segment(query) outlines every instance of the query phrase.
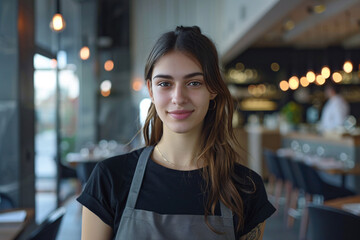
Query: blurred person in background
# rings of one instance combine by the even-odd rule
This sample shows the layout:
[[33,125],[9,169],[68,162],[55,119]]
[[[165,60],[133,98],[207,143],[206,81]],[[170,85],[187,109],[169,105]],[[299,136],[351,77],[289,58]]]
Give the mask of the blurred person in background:
[[327,100],[322,110],[320,122],[320,130],[324,132],[329,131],[333,131],[339,128],[343,127],[344,122],[349,115],[350,111],[350,106],[346,101],[340,94],[340,86],[333,82],[326,82],[324,93]]

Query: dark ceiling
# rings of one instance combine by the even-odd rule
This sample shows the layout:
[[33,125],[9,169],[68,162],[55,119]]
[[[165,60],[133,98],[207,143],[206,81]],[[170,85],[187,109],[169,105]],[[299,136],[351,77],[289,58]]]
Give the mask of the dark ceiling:
[[[100,47],[104,48],[111,47],[129,47],[129,25],[130,11],[129,0],[98,0],[98,25],[97,29],[100,42]],[[111,45],[104,44],[102,45],[101,43],[103,39],[111,41]]]

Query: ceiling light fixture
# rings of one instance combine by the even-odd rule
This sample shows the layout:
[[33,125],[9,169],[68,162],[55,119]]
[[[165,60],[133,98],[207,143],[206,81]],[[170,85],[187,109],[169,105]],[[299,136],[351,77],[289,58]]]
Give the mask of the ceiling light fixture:
[[345,61],[345,62],[343,66],[343,70],[347,73],[351,73],[353,69],[353,65],[351,61],[349,60]]
[[83,44],[83,45],[79,52],[79,55],[82,60],[86,60],[90,58],[90,50],[87,43],[87,39],[84,35],[83,38],[83,42],[82,40]]
[[56,0],[56,12],[53,17],[50,23],[50,29],[55,32],[60,32],[64,30],[66,26],[66,23],[61,13],[60,12],[60,0]]

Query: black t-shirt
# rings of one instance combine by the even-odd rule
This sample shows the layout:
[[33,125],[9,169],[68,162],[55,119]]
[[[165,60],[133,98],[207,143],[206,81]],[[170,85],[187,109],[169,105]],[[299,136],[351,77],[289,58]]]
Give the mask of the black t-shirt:
[[[184,171],[180,171],[167,168],[156,163],[149,159],[147,164],[140,192],[136,204],[135,208],[145,210],[152,211],[161,214],[177,214],[204,215],[204,207],[206,203],[206,193],[204,193],[204,181],[201,175],[201,170]],[[115,237],[126,202],[132,180],[138,159],[143,149],[139,149],[127,154],[113,157],[98,163],[94,169],[82,193],[77,200],[100,218],[105,223],[112,227]],[[237,239],[241,236],[247,233],[274,213],[275,209],[268,200],[267,195],[261,177],[253,171],[239,164],[235,164],[235,174],[241,178],[242,183],[235,184],[242,198],[244,207],[244,228],[240,233],[234,230]],[[215,215],[220,215],[219,203],[215,210]],[[235,214],[234,219],[234,225],[236,229],[238,218]],[[254,191],[254,184],[257,189]]]

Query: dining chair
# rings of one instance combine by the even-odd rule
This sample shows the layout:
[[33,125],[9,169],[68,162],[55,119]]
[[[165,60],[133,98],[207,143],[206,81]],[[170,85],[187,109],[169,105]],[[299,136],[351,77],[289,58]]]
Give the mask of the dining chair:
[[306,205],[303,210],[301,222],[300,227],[299,239],[306,239],[306,235],[308,227],[309,220],[307,204],[308,206],[312,200],[314,196],[320,196],[320,204],[325,200],[329,200],[337,198],[355,195],[355,193],[343,187],[335,186],[325,182],[319,175],[317,171],[313,167],[306,164],[300,161],[297,161],[296,164],[304,182],[304,186],[305,194]]
[[297,209],[298,202],[300,191],[303,191],[298,182],[298,179],[295,174],[292,163],[295,160],[293,160],[288,157],[283,156],[279,156],[279,160],[280,166],[284,175],[285,182],[286,196],[286,202],[284,212],[284,219],[286,223],[287,227],[292,227],[294,223],[295,213],[298,214]]
[[42,223],[32,232],[27,240],[55,240],[64,215],[65,215],[66,211],[65,207],[61,207],[49,214],[49,215],[44,221],[43,223]]
[[5,210],[10,209],[15,207],[13,201],[8,195],[4,193],[0,193],[0,210]]
[[264,156],[267,168],[268,168],[269,174],[269,185],[271,186],[273,197],[274,195],[274,206],[277,210],[279,207],[279,202],[283,189],[283,187],[285,179],[284,175],[280,166],[279,159],[275,152],[271,150],[267,149],[264,149]]
[[310,204],[308,207],[309,215],[309,227],[308,236],[310,240],[326,239],[327,240],[354,240],[359,239],[360,233],[360,216],[355,215],[349,212],[339,209],[327,206],[321,205]]
[[355,193],[349,190],[344,187],[341,187],[329,184],[322,179],[315,168],[306,164],[302,162],[298,162],[298,165],[301,172],[304,177],[307,190],[307,192],[313,195],[319,195],[323,196],[323,200],[329,200],[341,197],[352,196],[350,195],[355,195]]

